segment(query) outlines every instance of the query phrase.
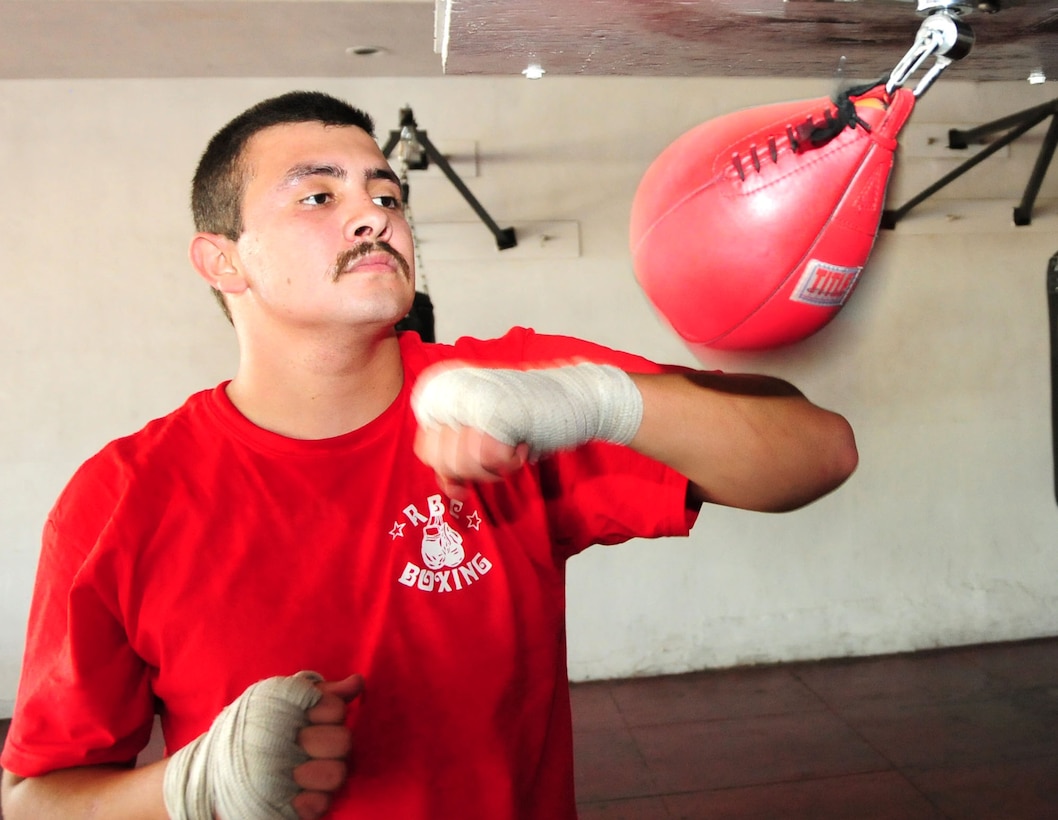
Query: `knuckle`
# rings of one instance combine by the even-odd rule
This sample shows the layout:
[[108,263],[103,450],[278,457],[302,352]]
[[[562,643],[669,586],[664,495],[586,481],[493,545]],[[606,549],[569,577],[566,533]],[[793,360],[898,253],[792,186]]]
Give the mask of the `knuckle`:
[[324,693],[317,704],[306,713],[310,720],[316,723],[322,724],[337,723],[344,719],[346,704],[340,697],[332,693]]
[[347,778],[348,770],[344,762],[337,760],[311,760],[295,768],[293,773],[295,784],[307,792],[330,793],[340,788]]
[[330,806],[330,798],[328,794],[317,791],[303,791],[294,797],[290,804],[297,814],[299,820],[317,820],[325,815]]
[[311,758],[334,758],[342,756],[348,752],[351,746],[351,731],[343,725],[337,724],[319,724],[305,727],[298,732],[298,743]]

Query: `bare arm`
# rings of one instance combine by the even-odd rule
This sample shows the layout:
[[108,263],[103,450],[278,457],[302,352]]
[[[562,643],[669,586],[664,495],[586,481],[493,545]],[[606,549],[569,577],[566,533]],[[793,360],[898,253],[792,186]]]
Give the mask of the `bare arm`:
[[3,817],[8,820],[74,820],[78,818],[103,817],[112,820],[168,820],[162,797],[162,781],[166,760],[135,769],[129,769],[111,766],[92,766],[56,771],[43,776],[22,779],[7,771],[3,772],[2,791]]
[[760,511],[784,511],[799,508],[840,486],[856,468],[858,456],[851,427],[842,416],[814,405],[785,381],[763,376],[723,375],[699,372],[690,374],[632,375],[643,397],[643,422],[629,446],[671,467],[691,481],[695,500]]
[[415,452],[434,469],[448,494],[458,498],[465,482],[494,480],[522,467],[533,452],[545,454],[596,438],[622,443],[673,468],[691,481],[691,500],[762,511],[784,511],[802,506],[839,486],[855,469],[858,457],[851,429],[843,417],[813,404],[787,382],[770,377],[689,372],[653,374],[625,374],[615,368],[582,365],[529,371],[441,367],[421,378],[413,404],[420,421]]

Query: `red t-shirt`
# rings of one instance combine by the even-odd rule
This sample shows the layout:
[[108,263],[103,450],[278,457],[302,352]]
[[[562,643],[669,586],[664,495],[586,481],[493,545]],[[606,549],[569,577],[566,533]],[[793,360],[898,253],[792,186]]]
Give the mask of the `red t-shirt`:
[[208,729],[218,712],[258,679],[312,669],[331,680],[360,672],[367,690],[349,711],[355,747],[349,780],[329,816],[353,819],[534,818],[556,820],[575,817],[564,617],[565,560],[592,544],[686,534],[693,518],[685,505],[686,479],[625,447],[594,443],[547,458],[496,484],[481,484],[462,504],[442,496],[432,472],[411,452],[415,426],[408,395],[418,373],[431,362],[452,357],[489,364],[549,364],[574,357],[615,363],[632,372],[661,370],[648,361],[570,339],[515,329],[501,339],[431,346],[403,333],[404,389],[385,413],[357,431],[326,440],[293,440],[253,426],[228,400],[224,384],[192,396],[179,410],[104,448],[77,471],[46,522],[16,711],[0,764],[17,775],[34,776],[65,767],[131,761],[145,744],[157,709],[170,753]]

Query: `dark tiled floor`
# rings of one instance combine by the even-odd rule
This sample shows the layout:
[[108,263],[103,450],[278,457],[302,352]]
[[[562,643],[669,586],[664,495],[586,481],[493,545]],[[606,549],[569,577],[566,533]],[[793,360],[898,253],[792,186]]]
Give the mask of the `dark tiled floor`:
[[718,671],[648,679],[576,684],[573,689],[578,798],[582,820],[699,820],[1058,820],[1058,639],[873,658]]
[[[1058,820],[1058,639],[875,658],[786,665],[573,685],[573,698],[580,820],[1025,820]],[[0,721],[0,745],[7,722]]]

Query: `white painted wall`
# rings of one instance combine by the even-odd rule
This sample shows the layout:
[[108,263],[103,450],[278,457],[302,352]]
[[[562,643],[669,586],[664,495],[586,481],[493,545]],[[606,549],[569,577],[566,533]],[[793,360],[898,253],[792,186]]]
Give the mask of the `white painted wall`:
[[[261,98],[297,87],[319,88],[348,97],[375,114],[384,138],[407,103],[436,145],[477,143],[480,173],[465,180],[502,227],[557,220],[577,223],[581,252],[564,257],[524,244],[505,257],[490,244],[459,261],[443,243],[423,246],[426,277],[437,308],[439,337],[498,334],[514,323],[585,337],[662,360],[693,364],[695,359],[655,315],[634,283],[626,241],[627,216],[638,179],[654,156],[685,129],[738,107],[829,94],[829,82],[704,80],[447,78],[427,80],[0,81],[0,301],[5,311],[5,341],[0,353],[0,718],[8,714],[16,688],[40,528],[49,507],[76,465],[108,441],[177,406],[191,392],[231,375],[236,349],[230,329],[186,260],[188,179],[207,138],[228,118]],[[570,666],[575,679],[669,672],[745,663],[864,654],[1058,634],[1058,512],[1052,487],[1048,331],[1043,281],[1048,258],[1058,250],[1056,182],[1047,180],[1032,226],[1014,228],[1010,218],[1036,156],[1040,135],[1035,131],[1005,156],[997,156],[914,211],[895,231],[883,233],[859,290],[835,322],[799,346],[764,354],[712,355],[709,366],[769,372],[792,379],[817,401],[847,413],[857,430],[862,466],[844,489],[802,511],[777,517],[706,508],[691,539],[639,543],[592,551],[572,561],[569,580]],[[1051,86],[973,85],[941,80],[922,101],[912,120],[915,138],[946,137],[947,124],[974,125],[1051,99]],[[447,181],[433,172],[412,179],[412,200],[419,223],[468,222],[486,230]],[[901,157],[890,200],[899,205],[960,160]]]

